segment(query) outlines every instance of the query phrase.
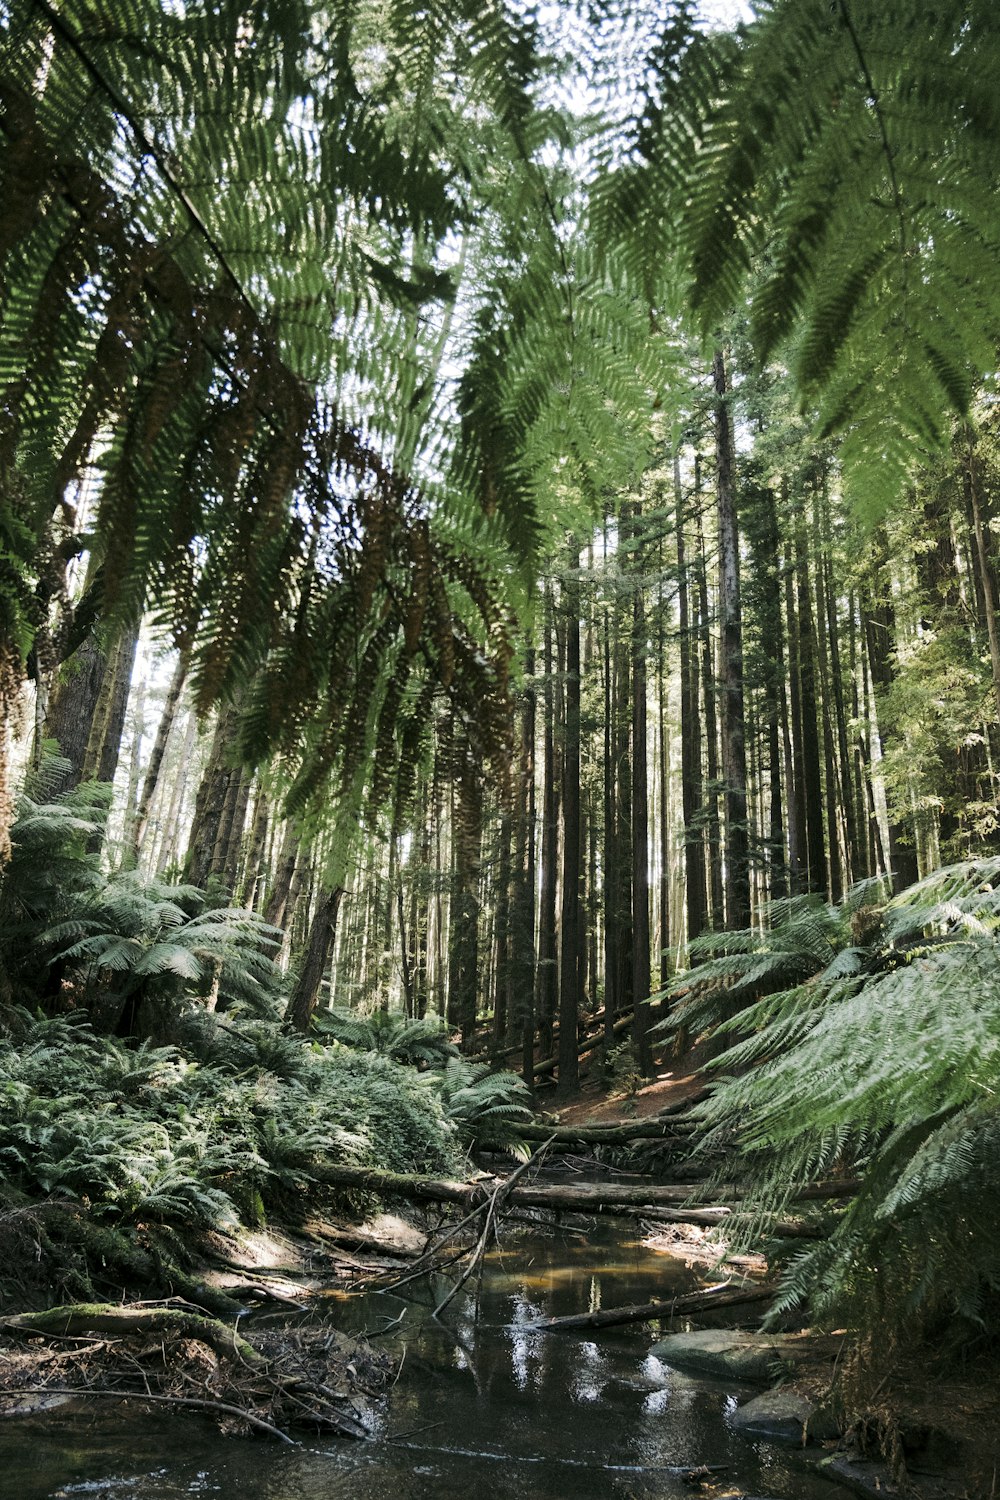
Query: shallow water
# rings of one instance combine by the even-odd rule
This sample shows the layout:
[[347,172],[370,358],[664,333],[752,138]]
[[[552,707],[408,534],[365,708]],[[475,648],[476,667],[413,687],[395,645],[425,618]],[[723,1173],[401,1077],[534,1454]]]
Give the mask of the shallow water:
[[536,1333],[529,1325],[537,1318],[650,1299],[690,1288],[695,1278],[684,1266],[600,1225],[584,1234],[510,1233],[489,1260],[478,1294],[471,1283],[437,1321],[430,1314],[448,1283],[414,1283],[399,1294],[328,1300],[331,1317],[340,1328],[367,1331],[403,1364],[388,1413],[376,1423],[371,1441],[306,1440],[296,1449],[265,1441],[221,1438],[206,1419],[98,1405],[0,1425],[0,1496],[16,1500],[95,1496],[99,1500],[168,1500],[197,1495],[255,1500],[418,1500],[471,1494],[486,1500],[688,1499],[694,1492],[679,1471],[703,1464],[724,1465],[712,1493],[745,1494],[783,1500],[830,1500],[837,1492],[781,1448],[744,1438],[729,1427],[727,1415],[748,1390],[671,1371],[647,1354],[656,1332],[649,1324],[599,1331],[590,1336]]

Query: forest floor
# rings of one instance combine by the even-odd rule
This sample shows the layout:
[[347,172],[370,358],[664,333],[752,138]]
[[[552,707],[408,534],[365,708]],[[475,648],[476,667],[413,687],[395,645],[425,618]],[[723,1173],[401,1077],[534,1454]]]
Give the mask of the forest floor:
[[[230,1354],[224,1346],[225,1318],[216,1325],[215,1348],[208,1330],[180,1325],[166,1338],[158,1316],[201,1317],[204,1310],[181,1298],[126,1304],[122,1311],[150,1314],[148,1325],[117,1329],[105,1303],[104,1324],[32,1330],[17,1316],[0,1322],[0,1417],[26,1414],[82,1397],[105,1404],[132,1396],[212,1409],[221,1426],[231,1431],[267,1430],[278,1435],[295,1426],[363,1436],[373,1405],[388,1397],[395,1372],[379,1353],[337,1331],[337,1300],[317,1295],[331,1289],[354,1290],[371,1280],[409,1275],[438,1216],[410,1209],[371,1215],[362,1224],[319,1204],[296,1225],[205,1236],[193,1274],[209,1291],[264,1312],[239,1325],[251,1349]],[[930,1358],[895,1366],[890,1377],[853,1403],[846,1442],[832,1459],[830,1476],[867,1494],[909,1493],[925,1500],[997,1500],[1000,1495],[1000,1365],[988,1350],[959,1369],[936,1367]],[[654,1080],[630,1092],[614,1090],[595,1068],[572,1100],[545,1099],[544,1119],[574,1126],[626,1124],[649,1118],[698,1094],[704,1088],[703,1055],[692,1053],[660,1061]],[[709,1231],[692,1225],[649,1224],[646,1231],[657,1249],[707,1268],[719,1254]],[[812,1401],[825,1396],[830,1384],[831,1362],[821,1359],[797,1371],[792,1387]],[[755,1309],[715,1313],[701,1326],[754,1328]],[[889,1468],[866,1461],[878,1449],[904,1462],[907,1489],[896,1488]],[[762,1256],[738,1257],[733,1269],[756,1278],[767,1270]],[[24,1296],[2,1299],[6,1305],[45,1305]],[[836,1368],[852,1377],[847,1351]],[[24,1267],[26,1255],[6,1260]]]

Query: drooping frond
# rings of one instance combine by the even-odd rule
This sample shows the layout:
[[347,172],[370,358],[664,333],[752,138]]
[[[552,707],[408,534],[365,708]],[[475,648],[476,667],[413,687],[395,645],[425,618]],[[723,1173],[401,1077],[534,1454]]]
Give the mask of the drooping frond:
[[978,381],[993,372],[1000,333],[1000,301],[991,269],[1000,245],[1000,213],[993,183],[982,164],[993,159],[1000,123],[994,82],[1000,57],[1000,24],[990,0],[927,6],[908,0],[839,0],[827,7],[808,0],[767,0],[739,37],[716,51],[718,66],[706,66],[706,46],[690,36],[663,51],[630,162],[616,191],[641,203],[640,226],[656,209],[675,215],[688,256],[695,308],[703,328],[711,334],[749,294],[752,335],[762,361],[781,351],[790,362],[803,402],[818,408],[822,429],[842,432],[842,460],[863,500],[886,506],[919,453],[945,440],[953,413],[965,414]]

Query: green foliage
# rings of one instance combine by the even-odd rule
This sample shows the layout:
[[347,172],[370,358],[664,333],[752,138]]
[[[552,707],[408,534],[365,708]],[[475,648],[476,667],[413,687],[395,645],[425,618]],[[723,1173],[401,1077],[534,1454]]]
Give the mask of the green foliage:
[[605,190],[640,268],[655,277],[657,258],[677,248],[687,262],[696,317],[710,338],[749,296],[752,339],[762,363],[780,354],[789,361],[803,403],[818,412],[821,430],[843,432],[842,456],[856,493],[870,509],[891,504],[915,459],[947,438],[953,413],[966,413],[977,383],[992,376],[1000,333],[1000,301],[990,269],[1000,237],[996,196],[983,178],[982,163],[992,158],[1000,125],[994,81],[1000,57],[1000,27],[992,0],[949,0],[930,9],[916,0],[768,0],[736,38],[702,38],[682,10],[651,60],[654,80],[620,174]]
[[378,1011],[366,1016],[348,1012],[328,1011],[317,1016],[313,1027],[321,1038],[331,1037],[343,1045],[419,1069],[420,1083],[429,1091],[464,1146],[503,1150],[515,1155],[523,1154],[523,1144],[508,1127],[512,1122],[531,1118],[530,1096],[522,1081],[514,1073],[493,1070],[489,1064],[473,1064],[462,1058],[450,1040],[448,1028],[437,1019],[412,1020],[398,1013]]
[[15,997],[26,1003],[73,1004],[100,1010],[112,1027],[129,1003],[134,1010],[147,1001],[161,1023],[181,1001],[195,999],[226,1009],[233,1006],[259,1014],[273,1013],[282,991],[282,981],[271,955],[281,936],[251,911],[209,907],[205,893],[193,887],[146,880],[130,870],[106,876],[93,849],[94,837],[103,827],[107,790],[82,787],[49,805],[23,798],[12,831],[12,857],[2,877],[0,951]]
[[[829,1239],[791,1259],[772,1316],[803,1302],[817,1318],[847,1322],[868,1332],[879,1359],[888,1359],[896,1347],[934,1335],[958,1341],[979,1332],[1000,1333],[1000,1268],[994,1231],[1000,1195],[998,1089],[1000,1085],[1000,986],[996,936],[1000,923],[1000,859],[949,866],[927,877],[874,913],[869,900],[841,913],[841,947],[820,969],[817,950],[812,975],[792,988],[762,998],[722,1028],[743,1035],[713,1066],[736,1073],[722,1081],[700,1112],[709,1129],[708,1144],[736,1140],[763,1215],[783,1209],[795,1184],[838,1171],[862,1174],[861,1188],[841,1214]],[[861,946],[850,944],[851,922],[866,933]]]
[[324,1049],[282,1033],[276,1024],[205,1016],[187,1039],[187,1048],[131,1046],[97,1036],[82,1017],[35,1020],[20,1011],[10,1034],[0,1038],[0,1166],[5,1182],[32,1200],[44,1195],[77,1203],[110,1226],[133,1231],[149,1223],[182,1229],[257,1221],[262,1209],[294,1209],[295,1195],[320,1191],[311,1168],[338,1159],[400,1171],[452,1171],[459,1165],[456,1132],[438,1098],[413,1072],[382,1057],[357,1054],[337,1045]]
[[397,1012],[377,1010],[367,1015],[337,1010],[328,1010],[314,1017],[314,1030],[321,1038],[335,1040],[347,1046],[384,1055],[397,1062],[423,1068],[445,1066],[450,1058],[458,1057],[458,1050],[451,1041],[448,1027],[437,1018],[411,1019]]
[[676,976],[668,988],[653,998],[669,1002],[669,1014],[652,1029],[654,1033],[669,1033],[682,1028],[694,1036],[711,1027],[725,1031],[728,1021],[741,1028],[748,1024],[746,1008],[762,996],[773,995],[776,1006],[786,994],[798,994],[798,986],[820,974],[820,983],[841,983],[860,971],[865,954],[851,944],[852,926],[858,915],[880,899],[882,886],[877,880],[858,885],[841,907],[830,907],[816,894],[771,901],[766,912],[767,926],[741,931],[708,932],[689,942],[689,954],[697,966]]
[[439,1097],[445,1117],[456,1129],[461,1140],[469,1146],[500,1150],[525,1159],[531,1152],[509,1128],[511,1124],[531,1118],[530,1096],[522,1080],[508,1071],[493,1071],[488,1064],[473,1064],[459,1057],[448,1058],[443,1069],[436,1074],[424,1074],[423,1079]]

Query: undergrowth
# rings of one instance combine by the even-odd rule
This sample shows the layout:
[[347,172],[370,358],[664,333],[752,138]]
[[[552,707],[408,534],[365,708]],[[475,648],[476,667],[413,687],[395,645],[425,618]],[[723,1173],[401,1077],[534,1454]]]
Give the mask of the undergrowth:
[[774,1216],[785,1211],[796,1186],[833,1175],[860,1177],[860,1187],[836,1216],[829,1235],[787,1257],[772,1322],[797,1309],[827,1325],[844,1324],[858,1334],[869,1372],[882,1373],[899,1352],[923,1346],[946,1354],[1000,1338],[1000,1259],[996,1239],[1000,1203],[1000,859],[984,859],[939,870],[892,900],[880,899],[869,884],[835,909],[812,897],[775,904],[770,931],[712,935],[712,959],[676,982],[672,1025],[700,1025],[728,1044],[711,1065],[723,1077],[700,1109],[706,1151],[725,1142],[740,1155],[739,1174],[753,1184],[755,1214],[744,1220],[743,1240],[754,1239]]

